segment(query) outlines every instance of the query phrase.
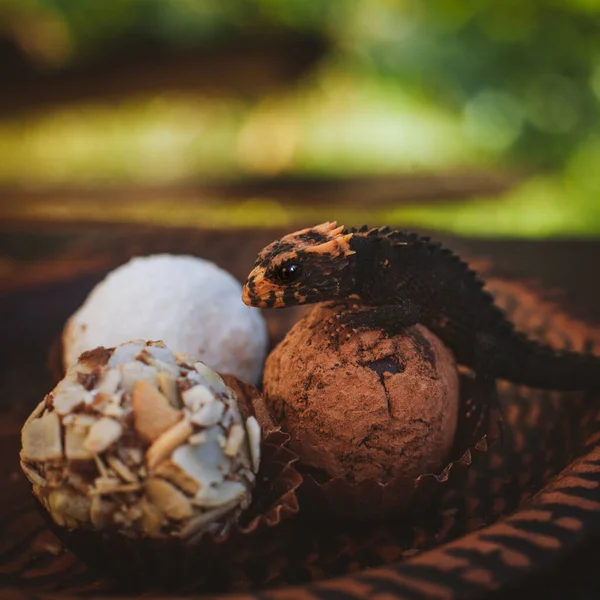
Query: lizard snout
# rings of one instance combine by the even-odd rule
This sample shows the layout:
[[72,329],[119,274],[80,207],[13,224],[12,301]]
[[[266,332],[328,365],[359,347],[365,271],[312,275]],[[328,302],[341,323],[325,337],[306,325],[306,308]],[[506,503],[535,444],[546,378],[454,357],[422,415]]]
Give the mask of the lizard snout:
[[242,301],[248,306],[253,306],[253,303],[251,295],[247,284],[245,284],[242,291]]
[[242,289],[242,300],[247,306],[256,307],[264,307],[267,305],[264,301],[264,292],[265,282],[263,273],[254,269],[249,275]]

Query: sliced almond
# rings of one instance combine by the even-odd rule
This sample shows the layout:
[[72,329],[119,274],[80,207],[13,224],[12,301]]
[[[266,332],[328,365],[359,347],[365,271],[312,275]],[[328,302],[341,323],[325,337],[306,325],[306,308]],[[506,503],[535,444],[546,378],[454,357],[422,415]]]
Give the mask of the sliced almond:
[[135,465],[138,465],[142,463],[144,458],[143,453],[141,449],[136,447],[129,447],[122,449],[124,456],[121,456],[128,462]]
[[32,412],[26,420],[24,424],[24,427],[30,422],[37,419],[41,416],[43,412],[46,407],[46,398],[40,402]]
[[115,513],[114,518],[115,522],[122,524],[129,528],[133,525],[133,523],[142,517],[143,513],[140,507],[137,504],[132,506],[128,505],[120,505],[117,513]]
[[159,535],[162,526],[165,520],[163,513],[153,504],[145,498],[142,498],[139,504],[139,506],[142,512],[141,523],[143,530],[149,535],[153,537]]
[[138,483],[123,484],[118,478],[112,477],[99,477],[94,480],[95,489],[90,492],[91,495],[96,494],[110,494],[132,492],[140,490],[142,486]]
[[104,405],[102,410],[103,416],[118,418],[122,417],[126,413],[125,409],[121,407],[119,403],[115,402],[109,402]]
[[171,351],[167,349],[146,348],[136,356],[136,359],[156,369],[157,371],[169,374],[175,377],[179,376],[179,368],[175,362],[175,358]]
[[178,490],[171,484],[163,479],[155,478],[151,478],[146,481],[145,489],[150,501],[162,512],[171,519],[180,520],[188,518],[192,515],[193,510],[191,504],[184,494]]
[[90,521],[90,505],[91,501],[88,497],[74,492],[68,499],[68,511],[70,515],[79,522],[85,523]]
[[117,346],[111,356],[108,362],[108,366],[112,368],[133,362],[136,356],[145,346],[144,340],[134,340]]
[[191,477],[195,480],[199,482],[201,488],[215,485],[222,482],[226,474],[228,474],[231,468],[231,460],[225,456],[222,450],[218,445],[216,441],[216,437],[219,433],[215,430],[208,430],[207,441],[203,444],[193,446],[188,444],[183,445],[175,449],[172,454],[172,460]]
[[170,459],[159,464],[152,473],[171,482],[189,495],[194,496],[200,488],[199,482],[186,473],[186,472]]
[[112,368],[105,371],[102,378],[96,386],[96,389],[101,393],[111,395],[116,393],[118,389],[119,385],[121,381],[121,374],[119,370],[115,368]]
[[174,356],[171,351],[166,348],[152,347],[147,345],[135,356],[135,360],[145,363],[145,364],[155,366],[157,361],[174,360]]
[[43,461],[63,458],[62,457],[61,427],[58,415],[54,412],[48,412],[38,419],[32,420],[26,423],[21,432],[22,443],[21,458],[31,461]]
[[161,391],[167,398],[172,406],[178,410],[180,407],[180,403],[176,377],[160,371],[157,376],[159,386]]
[[21,468],[31,483],[39,488],[43,488],[47,485],[47,481],[40,475],[38,471],[31,467],[25,462],[20,463]]
[[85,460],[93,458],[94,454],[83,445],[88,435],[88,429],[71,424],[65,428],[65,455],[68,460]]
[[[88,430],[98,419],[98,417],[90,415],[84,414],[77,414],[73,415],[68,415],[73,417],[71,422],[74,426],[79,428],[83,430]],[[63,425],[67,418],[66,416],[63,420]]]
[[249,446],[253,470],[256,474],[258,472],[260,463],[260,450],[261,432],[260,427],[255,417],[251,416],[246,421],[246,428],[248,436]]
[[48,495],[47,508],[51,516],[57,525],[62,526],[67,526],[67,521],[66,517],[64,514],[62,509],[61,498],[57,489]]
[[111,418],[103,417],[97,421],[92,425],[84,442],[84,447],[92,453],[98,454],[104,451],[121,437],[123,429],[119,422]]
[[48,503],[50,512],[56,522],[60,524],[60,522],[68,526],[75,526],[79,523],[84,523],[89,522],[90,508],[90,499],[84,495],[61,488],[61,489],[52,490],[49,495]]
[[240,482],[230,481],[224,481],[215,487],[209,486],[201,488],[194,498],[193,503],[203,507],[214,508],[234,502],[238,502],[241,497],[248,493],[246,486]]
[[130,393],[132,393],[138,382],[142,380],[146,381],[156,387],[158,382],[157,377],[157,371],[152,367],[139,362],[132,362],[118,366],[122,376],[121,383],[121,387]]
[[146,346],[147,351],[152,355],[157,362],[164,363],[175,366],[176,360],[174,353],[163,344],[165,343],[148,342]]
[[186,353],[182,352],[175,352],[174,355],[176,360],[180,367],[183,367],[187,369],[193,369],[193,365],[195,361],[195,359]]
[[128,517],[131,521],[135,521],[139,519],[143,516],[143,513],[139,505],[132,505],[127,508],[126,512]]
[[190,410],[195,413],[204,406],[211,404],[215,402],[215,397],[211,391],[204,385],[194,385],[194,386],[182,392],[182,398],[185,405]]
[[99,472],[101,477],[107,477],[111,476],[109,470],[100,457],[96,454],[94,455],[94,459],[98,472]]
[[126,484],[121,484],[110,493],[116,493],[125,494],[134,492],[138,492],[142,489],[142,485],[139,483],[130,483]]
[[235,402],[228,401],[224,401],[225,407],[226,405],[226,410],[220,422],[220,424],[224,429],[228,429],[232,424],[233,421],[237,421],[236,417],[237,415],[237,411],[231,410],[231,405],[235,406]]
[[203,431],[198,433],[194,434],[189,437],[188,442],[191,445],[197,445],[205,443],[207,438],[206,433]]
[[138,478],[134,472],[125,464],[115,456],[109,455],[106,458],[108,464],[119,477],[128,483],[138,483]]
[[68,485],[82,494],[87,495],[91,487],[91,483],[89,477],[85,477],[81,474],[76,472],[69,472],[68,477]]
[[94,482],[95,491],[100,494],[109,493],[115,488],[121,485],[121,481],[117,477],[101,476],[95,479]]
[[89,391],[85,390],[78,386],[79,387],[67,387],[54,396],[53,404],[55,409],[59,414],[64,415],[69,414],[77,405],[84,404],[89,404],[92,400],[92,395]]
[[170,456],[173,450],[182,444],[193,432],[192,426],[188,420],[182,419],[161,435],[149,448],[146,455],[146,461],[149,469],[153,469],[162,461]]
[[216,521],[230,512],[235,509],[237,503],[233,502],[214,509],[206,511],[195,517],[188,522],[181,532],[181,537],[188,538],[195,536],[201,532],[204,527]]
[[205,364],[201,362],[196,362],[194,365],[195,370],[207,381],[216,392],[220,393],[225,392],[227,388],[223,379],[213,370]]
[[223,403],[216,400],[203,406],[190,417],[191,422],[203,427],[209,427],[218,423],[223,415],[225,407]]
[[238,424],[234,424],[231,428],[228,435],[227,440],[224,451],[225,455],[231,457],[237,455],[245,439],[245,432],[243,426]]
[[162,394],[154,387],[146,381],[139,381],[136,385],[134,389],[132,401],[132,406],[134,418],[134,427],[143,438],[151,443],[155,441],[159,436],[174,425],[182,416],[181,412],[173,408],[166,397]]
[[103,528],[110,524],[113,515],[116,509],[116,505],[114,503],[102,498],[99,494],[91,497],[90,508],[90,522],[97,528]]
[[157,370],[161,373],[169,374],[172,377],[179,377],[180,373],[179,367],[174,363],[163,361],[165,360],[156,359],[154,365]]

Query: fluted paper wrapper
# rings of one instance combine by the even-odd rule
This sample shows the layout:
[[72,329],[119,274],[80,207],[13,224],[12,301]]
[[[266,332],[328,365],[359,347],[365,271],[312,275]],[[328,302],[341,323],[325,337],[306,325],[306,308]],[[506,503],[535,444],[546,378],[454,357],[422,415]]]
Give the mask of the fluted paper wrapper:
[[457,432],[450,460],[439,473],[424,473],[417,477],[397,477],[385,482],[370,478],[353,483],[341,478],[318,478],[299,462],[298,468],[303,476],[303,483],[298,492],[302,513],[309,512],[316,516],[355,520],[386,520],[402,518],[425,510],[465,473],[479,454],[486,453],[490,445],[500,435],[502,419],[496,398],[495,384],[476,381],[473,375],[463,371],[460,375],[461,406]]

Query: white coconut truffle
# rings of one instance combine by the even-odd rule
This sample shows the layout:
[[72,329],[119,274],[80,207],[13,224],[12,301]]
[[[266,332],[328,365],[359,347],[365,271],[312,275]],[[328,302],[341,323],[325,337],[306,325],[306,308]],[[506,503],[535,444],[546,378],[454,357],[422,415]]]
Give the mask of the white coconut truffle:
[[254,417],[243,420],[235,394],[214,371],[185,354],[174,355],[162,342],[131,342],[114,349],[100,348],[84,353],[53,391],[34,410],[22,429],[21,467],[32,484],[34,493],[58,525],[72,529],[112,530],[131,537],[177,537],[192,541],[207,532],[224,533],[250,503],[260,459],[260,430]]
[[221,373],[229,373],[252,384],[258,383],[264,364],[268,341],[266,326],[260,311],[246,306],[241,299],[241,285],[233,276],[209,261],[193,257],[162,254],[136,258],[114,270],[92,290],[84,303],[69,320],[63,333],[63,361],[65,368],[74,365],[82,352],[99,346],[112,347],[134,339],[161,340],[170,347],[189,354]]

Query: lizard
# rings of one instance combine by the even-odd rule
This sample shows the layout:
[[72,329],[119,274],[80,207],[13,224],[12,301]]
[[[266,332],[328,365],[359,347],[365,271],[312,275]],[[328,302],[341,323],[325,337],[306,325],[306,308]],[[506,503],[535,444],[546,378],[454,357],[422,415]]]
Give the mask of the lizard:
[[333,221],[291,233],[271,243],[261,251],[243,287],[242,300],[246,305],[264,308],[278,308],[329,301],[355,301],[357,306],[338,315],[343,324],[353,329],[378,328],[392,336],[412,325],[421,323],[440,338],[453,352],[458,363],[473,369],[481,377],[490,380],[503,379],[532,387],[562,390],[600,390],[600,356],[555,349],[532,340],[515,328],[485,289],[483,280],[456,254],[427,237],[386,227],[344,228]]

